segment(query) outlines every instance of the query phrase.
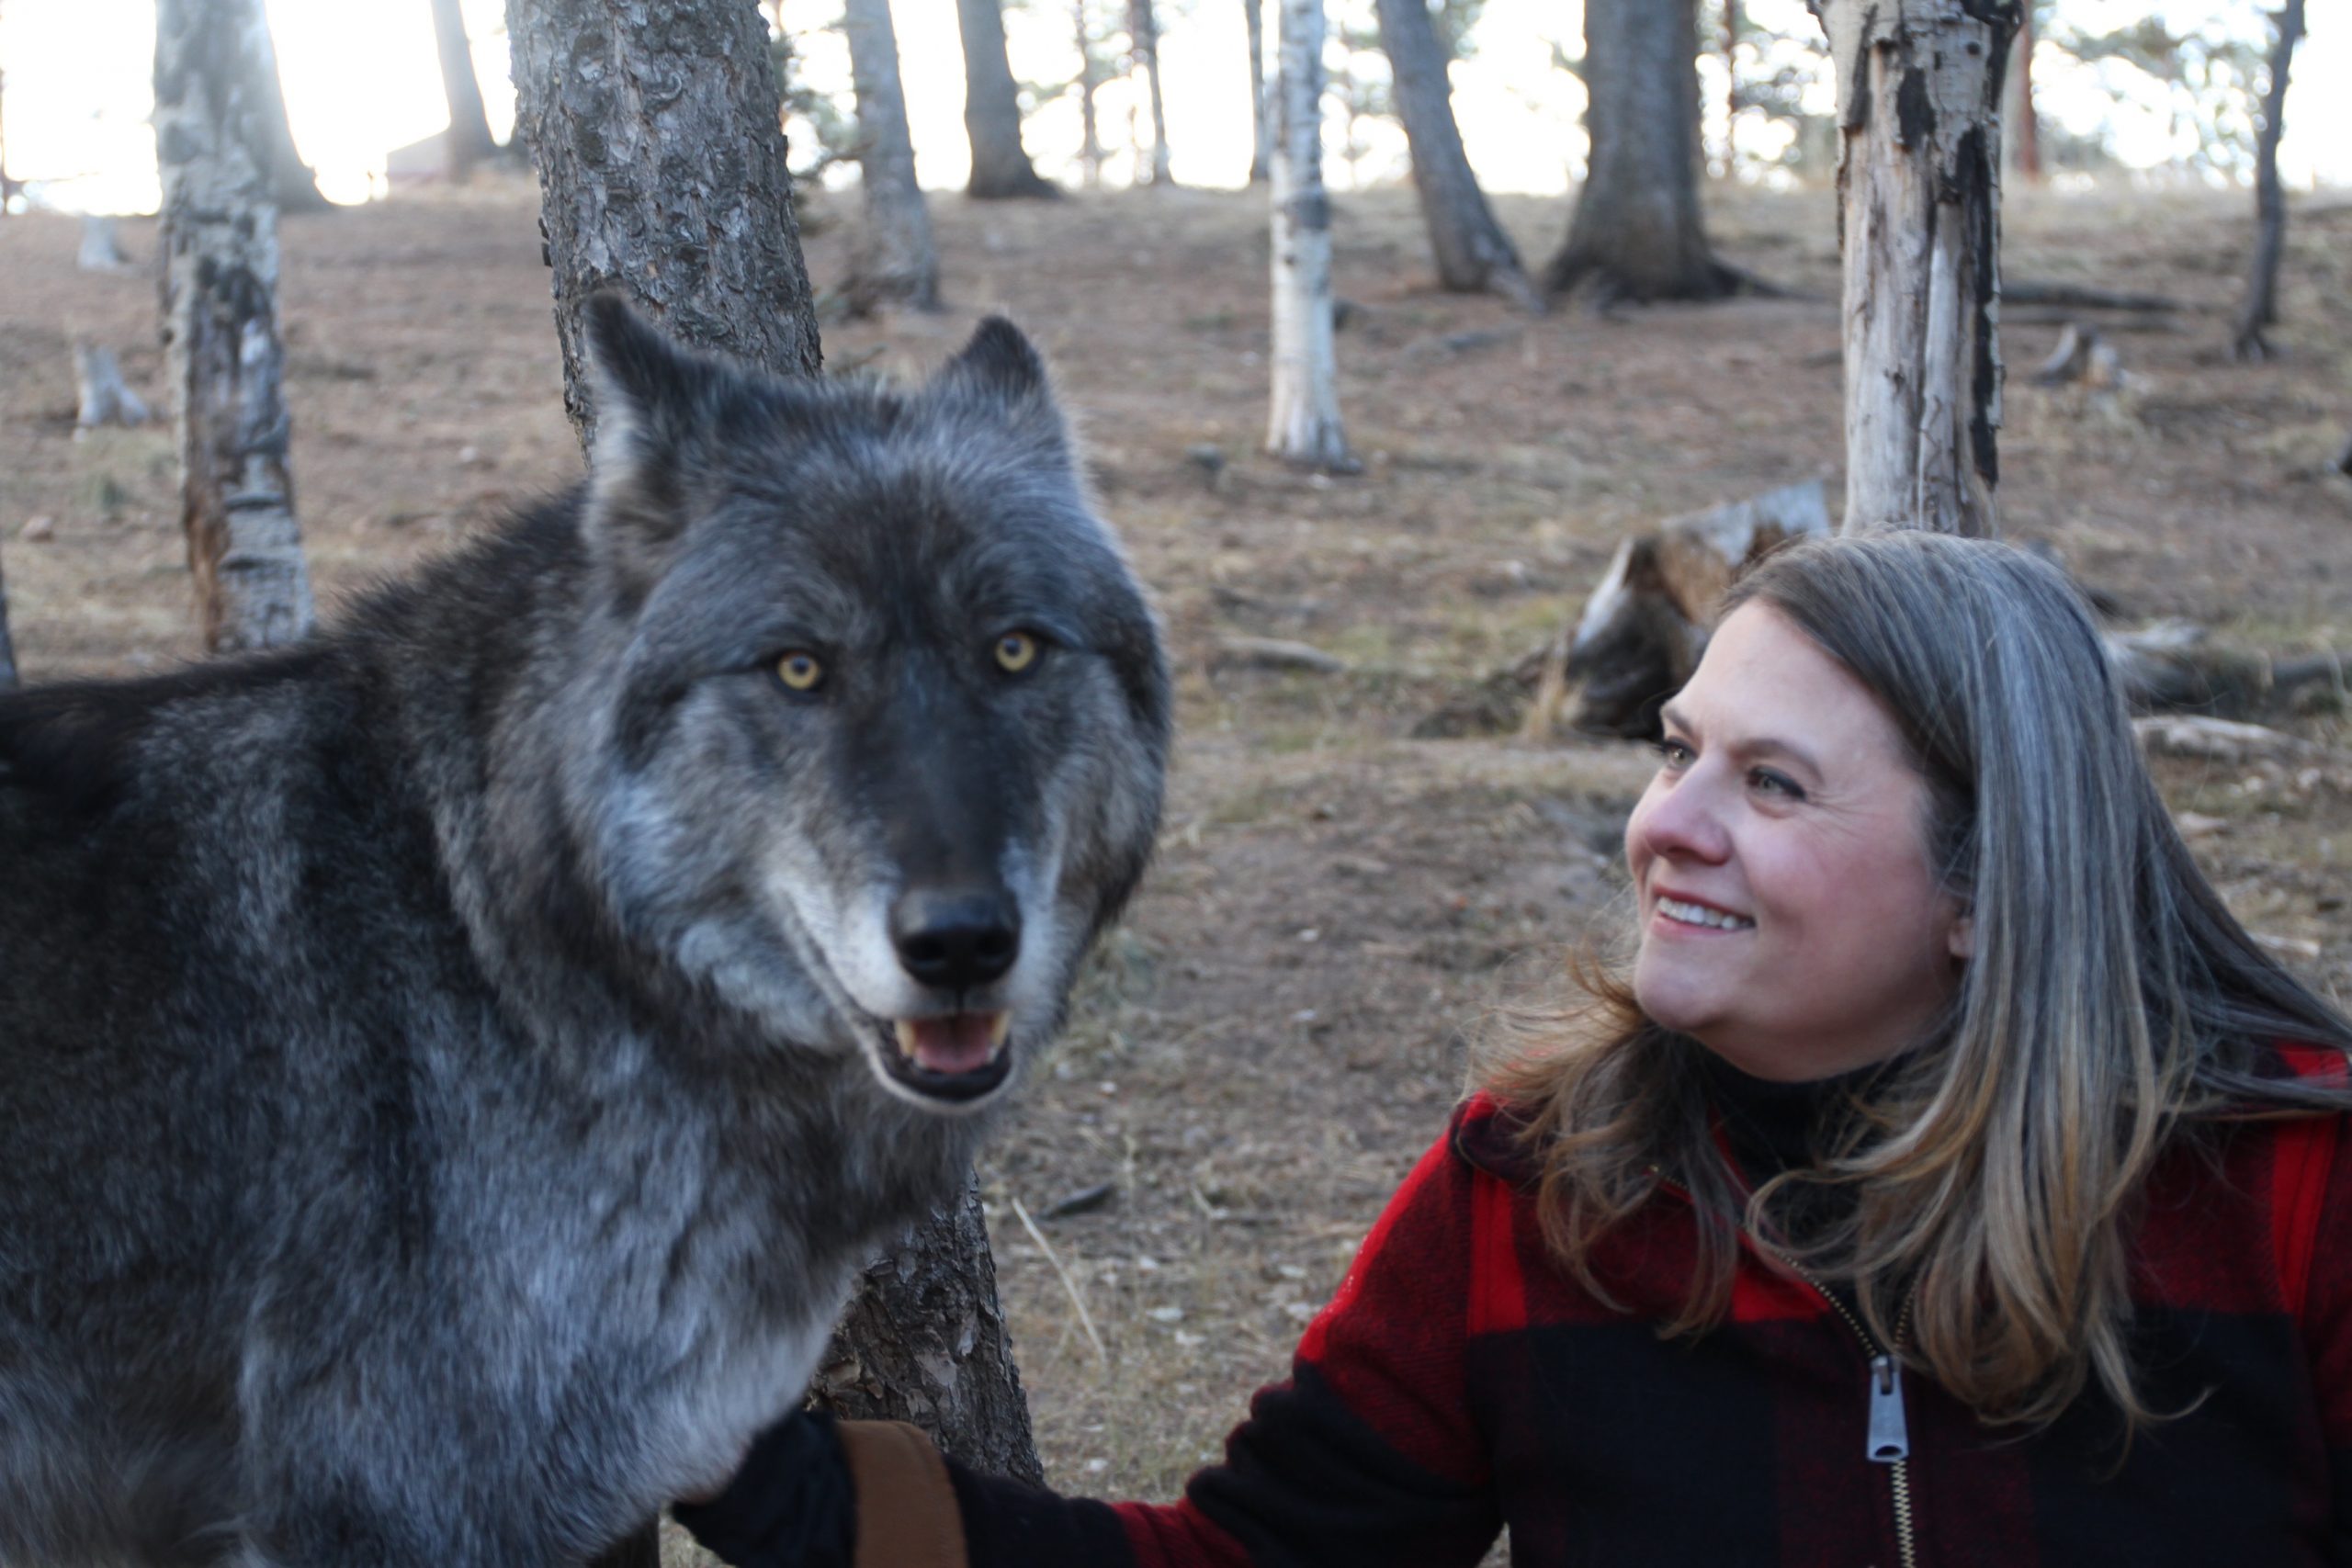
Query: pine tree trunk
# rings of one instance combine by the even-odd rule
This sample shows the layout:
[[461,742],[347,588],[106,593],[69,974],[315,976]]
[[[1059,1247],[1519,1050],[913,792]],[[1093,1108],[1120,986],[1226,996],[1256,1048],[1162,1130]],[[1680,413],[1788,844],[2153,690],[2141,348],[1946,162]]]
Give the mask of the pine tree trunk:
[[0,691],[13,688],[17,682],[18,678],[8,626],[6,591],[5,570],[0,570]]
[[579,306],[592,292],[616,286],[648,304],[673,336],[777,371],[815,375],[821,362],[818,329],[793,211],[775,78],[758,12],[738,0],[509,0],[507,12],[517,94],[517,129],[539,169],[543,223],[564,365],[567,411],[586,446],[594,438]]
[[924,197],[918,184],[901,85],[898,48],[888,0],[847,0],[844,21],[850,49],[857,110],[865,228],[857,264],[857,293],[864,299],[897,299],[928,311],[939,308],[938,264]]
[[2015,129],[2015,172],[2030,184],[2038,185],[2043,178],[2037,111],[2032,79],[2032,61],[2036,33],[2034,13],[2036,0],[2024,0],[2019,12],[2018,31],[2013,52],[2012,88],[2014,98],[2007,116]]
[[461,0],[430,0],[441,74],[449,113],[445,147],[447,173],[453,180],[463,180],[477,164],[495,155],[498,148],[489,127],[462,16]]
[[1584,19],[1585,129],[1592,135],[1592,157],[1565,243],[1544,269],[1544,291],[1555,296],[1589,283],[1602,305],[1620,299],[1714,299],[1734,290],[1739,277],[1715,259],[1699,216],[1699,0],[1585,0]]
[[956,0],[965,63],[966,98],[964,116],[972,157],[967,195],[980,199],[1058,197],[1059,188],[1037,175],[1022,143],[1018,91],[1009,65],[1000,0]]
[[1173,183],[1158,47],[1159,38],[1152,0],[1129,0],[1130,32],[1135,56],[1145,71],[1153,132],[1150,182],[1157,187]]
[[1725,73],[1725,135],[1722,173],[1724,178],[1730,180],[1736,173],[1736,118],[1741,106],[1737,63],[1737,47],[1743,28],[1739,0],[1724,0],[1723,32],[1724,60]]
[[1248,181],[1254,186],[1269,181],[1272,153],[1272,118],[1269,111],[1265,74],[1262,0],[1242,0],[1248,41],[1253,136],[1252,157]]
[[1359,467],[1347,444],[1337,401],[1331,268],[1330,209],[1321,172],[1321,111],[1325,22],[1321,0],[1279,0],[1279,66],[1275,92],[1275,143],[1272,174],[1272,362],[1269,452],[1291,462],[1333,472],[1355,472]]
[[1842,530],[1908,525],[1976,536],[1997,532],[1995,495],[2003,370],[1998,344],[1999,94],[2019,10],[2016,0],[1910,0],[1896,8],[1864,0],[1814,0],[1829,39],[1839,89],[1841,243],[1844,263],[1847,493]]
[[2236,321],[2233,349],[2238,360],[2267,360],[2273,353],[2263,329],[2277,323],[2276,291],[2285,224],[2285,202],[2276,156],[2283,130],[2283,107],[2293,51],[2304,30],[2304,0],[2287,0],[2274,19],[2275,38],[2264,102],[2264,119],[2257,140],[2256,190],[2256,242],[2245,295]]
[[837,1332],[812,1391],[812,1403],[845,1419],[896,1419],[920,1425],[951,1455],[989,1455],[983,1468],[1042,1485],[1043,1475],[999,1306],[994,1270],[977,1183],[968,1183],[964,1192],[927,1225],[868,1268]]
[[[585,445],[594,434],[581,384],[579,303],[594,289],[617,284],[651,307],[672,334],[782,374],[816,375],[820,361],[818,329],[793,213],[775,85],[759,11],[739,0],[508,0],[521,131],[540,169],[548,260],[555,274],[558,330],[565,346],[567,402]],[[1024,1404],[997,1309],[984,1230],[960,1213],[925,1226],[900,1247],[900,1278],[921,1281],[949,1275],[966,1281],[966,1294],[882,1290],[879,1303],[854,1303],[845,1350],[919,1423],[928,1401],[947,1451],[984,1471],[1035,1475],[1038,1467]],[[650,1537],[636,1538],[605,1560],[601,1568],[651,1567]],[[921,1356],[944,1345],[963,1349],[950,1378]]]
[[1423,0],[1377,0],[1376,13],[1384,49],[1391,62],[1395,102],[1408,138],[1413,179],[1442,287],[1453,292],[1494,292],[1525,310],[1541,312],[1543,306],[1509,237],[1494,217],[1468,163],[1451,106],[1447,61]]
[[1080,96],[1082,128],[1080,158],[1084,188],[1099,189],[1105,154],[1100,135],[1095,95],[1106,74],[1089,24],[1086,0],[1074,0],[1072,7],[1076,44],[1080,57]]
[[282,213],[298,213],[330,210],[333,206],[318,189],[315,174],[301,159],[292,137],[266,8],[258,4],[245,8],[240,26],[246,43],[239,57],[259,139],[256,144],[264,149],[271,198]]
[[277,324],[277,211],[273,202],[266,123],[276,78],[251,56],[257,40],[267,40],[261,0],[158,0],[153,114],[162,197],[163,305],[185,528],[206,647],[215,652],[263,649],[296,642],[311,631],[314,614],[288,472],[289,420],[282,400],[283,356]]

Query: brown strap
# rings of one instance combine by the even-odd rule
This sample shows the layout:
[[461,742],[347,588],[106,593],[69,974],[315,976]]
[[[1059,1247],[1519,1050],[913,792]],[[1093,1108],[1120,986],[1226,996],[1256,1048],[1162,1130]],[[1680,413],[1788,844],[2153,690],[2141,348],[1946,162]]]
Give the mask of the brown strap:
[[857,1520],[855,1568],[968,1568],[959,1507],[941,1452],[919,1428],[898,1422],[844,1422],[837,1428],[854,1484]]

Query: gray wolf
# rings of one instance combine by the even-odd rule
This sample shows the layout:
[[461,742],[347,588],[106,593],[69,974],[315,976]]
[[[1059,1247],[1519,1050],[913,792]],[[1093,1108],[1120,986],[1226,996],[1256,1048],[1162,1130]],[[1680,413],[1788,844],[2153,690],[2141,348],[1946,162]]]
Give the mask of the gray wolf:
[[1140,876],[1156,828],[1169,734],[1169,686],[1151,615],[1080,481],[1070,439],[1034,349],[1000,320],[918,389],[782,382],[687,355],[609,298],[590,306],[602,426],[587,484],[358,604],[305,646],[144,680],[35,687],[0,702],[0,1563],[525,1565],[585,1562],[671,1497],[717,1487],[761,1426],[796,1402],[857,1265],[955,1188],[1008,1086],[1057,1028],[1077,964]]

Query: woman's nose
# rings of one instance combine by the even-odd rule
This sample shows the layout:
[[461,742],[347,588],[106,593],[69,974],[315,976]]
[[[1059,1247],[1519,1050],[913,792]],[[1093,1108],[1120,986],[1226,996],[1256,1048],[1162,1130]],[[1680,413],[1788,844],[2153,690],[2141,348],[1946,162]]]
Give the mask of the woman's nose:
[[1717,863],[1728,856],[1729,841],[1719,794],[1710,778],[1695,771],[1670,782],[1663,778],[1655,782],[1631,823],[1631,833],[1642,850],[1656,857]]

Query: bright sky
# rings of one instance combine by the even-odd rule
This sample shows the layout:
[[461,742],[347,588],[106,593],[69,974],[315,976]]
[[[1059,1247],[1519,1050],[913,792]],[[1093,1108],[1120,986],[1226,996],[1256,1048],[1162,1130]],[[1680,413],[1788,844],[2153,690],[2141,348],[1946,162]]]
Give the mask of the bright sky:
[[[153,0],[0,0],[0,56],[7,171],[43,184],[46,199],[70,210],[152,211],[157,199],[150,125]],[[423,0],[269,0],[293,133],[330,197],[353,202],[380,190],[386,152],[439,130],[446,118],[428,9]],[[1563,191],[1583,159],[1581,85],[1553,64],[1553,44],[1579,45],[1580,0],[1487,0],[1470,58],[1453,67],[1453,101],[1471,161],[1490,190]],[[1250,149],[1245,29],[1235,0],[1160,0],[1162,64],[1174,174],[1182,184],[1238,186],[1246,176]],[[2290,186],[2352,185],[2352,96],[2334,85],[2352,79],[2352,6],[2312,6],[2309,34],[2296,56],[2280,163]],[[954,0],[892,0],[921,180],[933,188],[960,186],[967,171]],[[2105,124],[2125,161],[2145,167],[2177,154],[2186,133],[2181,117],[2138,72],[2112,63],[2064,71],[2052,60],[2037,74],[2038,101],[2044,116],[2080,131]],[[1014,72],[1026,82],[1057,83],[1077,74],[1069,0],[1030,0],[1007,11]],[[2155,11],[2175,28],[2260,36],[2258,0],[2061,0],[2088,25],[2112,26]],[[1352,140],[1335,105],[1327,120],[1328,178],[1341,187],[1403,174],[1402,135],[1392,124],[1362,123]],[[805,79],[847,95],[847,51],[838,34],[816,31],[839,17],[839,0],[785,0],[786,23],[803,38]],[[502,0],[464,0],[479,72],[495,130],[503,135],[511,115]],[[1073,181],[1080,134],[1077,102],[1064,95],[1034,115],[1024,135],[1043,171]],[[1114,182],[1127,178],[1130,115],[1149,136],[1139,82],[1120,80],[1097,94],[1102,140],[1122,152],[1106,172]],[[1747,0],[1758,22],[1792,28],[1805,23],[1801,0]],[[1744,115],[1742,142],[1767,153],[1786,131]],[[1369,26],[1370,0],[1330,0],[1334,20]],[[1709,60],[1705,102],[1721,102],[1719,66]]]

